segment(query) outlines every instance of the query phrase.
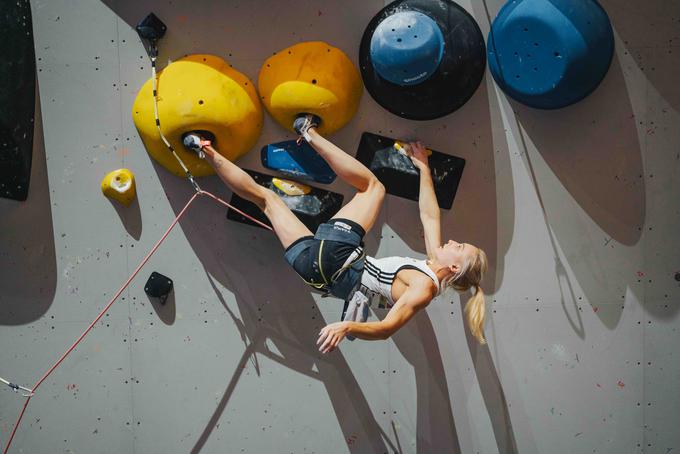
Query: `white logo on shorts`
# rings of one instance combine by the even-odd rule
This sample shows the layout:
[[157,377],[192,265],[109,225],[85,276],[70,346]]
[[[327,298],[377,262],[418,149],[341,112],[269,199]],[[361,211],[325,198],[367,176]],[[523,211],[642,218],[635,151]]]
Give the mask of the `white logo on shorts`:
[[336,227],[336,226],[347,231],[351,231],[351,226],[345,223],[338,221],[334,222],[334,227]]

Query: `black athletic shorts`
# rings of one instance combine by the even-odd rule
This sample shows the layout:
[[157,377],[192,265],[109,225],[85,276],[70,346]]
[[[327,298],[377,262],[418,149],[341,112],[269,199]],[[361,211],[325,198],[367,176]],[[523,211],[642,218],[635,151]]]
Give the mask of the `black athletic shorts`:
[[[351,220],[342,218],[333,218],[324,224],[333,226],[333,232],[337,241],[325,239],[322,246],[322,240],[311,236],[300,237],[287,248],[284,256],[286,260],[295,270],[301,278],[311,285],[315,284],[320,285],[330,280],[333,275],[343,266],[351,254],[357,249],[356,242],[357,234],[360,239],[364,237],[365,231],[359,224]],[[330,292],[336,296],[343,298],[345,293],[337,295],[332,291]]]

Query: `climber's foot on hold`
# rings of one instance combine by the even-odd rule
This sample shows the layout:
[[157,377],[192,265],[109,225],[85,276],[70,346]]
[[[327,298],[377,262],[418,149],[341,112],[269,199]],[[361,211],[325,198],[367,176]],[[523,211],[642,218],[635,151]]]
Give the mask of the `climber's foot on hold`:
[[190,132],[185,134],[183,138],[183,144],[188,150],[197,154],[200,159],[205,159],[205,154],[203,148],[207,146],[211,146],[212,142],[206,139],[197,132]]
[[310,128],[314,128],[318,127],[321,123],[321,118],[316,115],[307,113],[299,113],[296,117],[293,123],[293,129],[299,134],[298,142],[303,139],[310,143],[312,139],[308,132]]

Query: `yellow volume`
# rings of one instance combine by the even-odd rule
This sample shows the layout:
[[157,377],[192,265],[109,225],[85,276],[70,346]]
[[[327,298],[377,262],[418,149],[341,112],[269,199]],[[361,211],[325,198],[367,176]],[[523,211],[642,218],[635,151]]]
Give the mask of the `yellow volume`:
[[265,107],[275,120],[285,128],[292,131],[292,125],[296,115],[300,113],[311,113],[320,117],[323,121],[317,131],[322,134],[329,134],[339,129],[351,120],[357,110],[363,89],[361,78],[357,69],[343,51],[324,42],[317,41],[300,43],[282,50],[266,60],[261,68],[258,81],[258,86],[262,101]]
[[[190,55],[173,62],[158,73],[158,107],[160,123],[163,133],[193,175],[202,176],[215,174],[208,162],[199,158],[195,153],[187,151],[182,144],[182,134],[191,131],[208,131],[215,136],[218,151],[233,162],[251,149],[258,139],[263,123],[263,111],[253,83],[244,75],[234,69],[222,58],[211,55]],[[183,169],[162,141],[155,122],[152,83],[150,78],[140,90],[134,103],[132,113],[135,125],[149,154],[158,162],[177,176],[185,176]]]

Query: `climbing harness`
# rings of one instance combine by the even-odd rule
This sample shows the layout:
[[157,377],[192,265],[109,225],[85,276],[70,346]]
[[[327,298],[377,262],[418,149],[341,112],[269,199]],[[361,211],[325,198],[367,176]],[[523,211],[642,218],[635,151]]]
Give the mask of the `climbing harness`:
[[[322,292],[324,297],[330,295],[345,299],[354,288],[363,270],[365,255],[361,235],[344,226],[341,221],[336,220],[331,224],[332,220],[327,223],[321,224],[317,229],[313,239],[320,241],[317,259],[319,270],[323,282],[309,281],[300,275],[303,281],[310,286]],[[342,242],[355,248],[341,267],[328,277],[323,268],[323,252],[326,241]],[[286,251],[286,259],[290,262],[309,246],[305,241],[295,244]]]

